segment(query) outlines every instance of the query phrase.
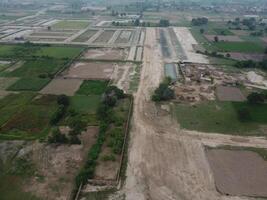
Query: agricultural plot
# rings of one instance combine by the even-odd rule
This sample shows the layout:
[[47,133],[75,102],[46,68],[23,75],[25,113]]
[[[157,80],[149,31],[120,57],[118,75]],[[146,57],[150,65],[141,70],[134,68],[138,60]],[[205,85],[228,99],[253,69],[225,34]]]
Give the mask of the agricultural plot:
[[244,41],[238,36],[234,35],[226,35],[228,36],[221,35],[205,35],[206,39],[211,42],[214,42],[216,36],[217,36],[217,37],[219,41],[230,42],[240,42]]
[[257,52],[258,53],[263,53],[264,51],[264,46],[257,43],[251,42],[217,42],[213,43],[216,47],[222,51],[229,52],[240,52],[253,53]]
[[101,35],[92,42],[94,43],[108,43],[109,41],[112,37],[115,32],[115,30],[105,30],[104,32],[100,34]]
[[221,86],[217,86],[216,91],[217,98],[221,101],[225,101],[240,102],[245,101],[246,99],[242,93],[239,88],[233,87]]
[[210,149],[206,152],[209,163],[214,175],[216,187],[218,190],[220,192],[227,195],[241,196],[260,197],[266,197],[267,195],[266,187],[267,183],[267,164],[265,160],[259,155],[255,152],[242,150],[234,150],[214,149]]
[[83,82],[79,89],[76,93],[76,94],[81,95],[87,95],[85,96],[92,95],[99,95],[103,94],[108,84],[108,82],[107,81],[91,80],[86,80],[88,81],[83,81]]
[[241,61],[252,60],[258,62],[263,61],[261,60],[267,59],[267,55],[262,53],[245,53],[233,52],[229,52],[231,58],[237,60]]
[[82,83],[82,80],[76,79],[67,79],[55,78],[45,87],[39,92],[43,94],[48,94],[59,95],[64,94],[69,96],[73,96],[75,93],[79,88]]
[[88,30],[82,34],[78,36],[78,37],[73,40],[73,42],[85,42],[89,40],[92,36],[98,32],[98,30],[92,30],[90,29]]
[[112,63],[89,62],[88,62],[76,62],[68,69],[62,74],[65,78],[81,79],[90,80],[95,79],[106,80],[110,79],[114,69],[114,64]]
[[97,49],[89,49],[85,51],[82,57],[83,58],[88,59],[105,60],[125,60],[128,54],[128,49],[109,48],[99,48]]
[[8,87],[7,90],[10,91],[37,91],[41,90],[44,86],[48,84],[50,80],[49,78],[21,78],[13,84]]
[[52,24],[52,29],[79,29],[77,30],[82,29],[86,28],[90,23],[89,22],[89,21],[73,20],[62,20],[64,21],[59,21],[59,22],[53,25]]
[[133,31],[128,30],[126,31],[122,31],[116,40],[115,43],[129,43],[131,38],[132,38],[133,32]]

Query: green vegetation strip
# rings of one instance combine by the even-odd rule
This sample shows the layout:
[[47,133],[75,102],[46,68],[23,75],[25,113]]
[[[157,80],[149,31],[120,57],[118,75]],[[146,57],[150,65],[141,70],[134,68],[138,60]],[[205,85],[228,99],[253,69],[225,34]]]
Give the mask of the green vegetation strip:
[[91,80],[86,80],[88,81],[84,81],[77,92],[76,93],[76,94],[81,95],[99,95],[103,94],[108,84],[108,81]]
[[[239,135],[261,135],[262,133],[260,130],[259,125],[263,124],[267,124],[267,104],[255,105],[251,105],[245,102],[239,103],[223,102],[211,101],[192,106],[190,105],[186,105],[176,104],[174,107],[174,113],[182,127],[186,129],[199,131]],[[251,116],[251,120],[246,122],[241,122],[238,115],[238,110],[245,109],[249,110]]]
[[253,42],[214,42],[213,44],[219,49],[222,51],[231,52],[237,52],[256,53],[263,53],[265,49],[264,46]]
[[42,89],[43,87],[49,83],[50,79],[46,78],[21,78],[7,89],[7,90],[12,91],[38,91]]

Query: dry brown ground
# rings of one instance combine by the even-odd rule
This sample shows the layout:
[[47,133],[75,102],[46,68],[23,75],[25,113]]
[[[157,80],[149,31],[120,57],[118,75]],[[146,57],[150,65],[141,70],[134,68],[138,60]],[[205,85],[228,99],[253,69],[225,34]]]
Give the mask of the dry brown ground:
[[64,94],[69,96],[73,96],[75,93],[79,88],[82,83],[82,80],[78,79],[67,79],[57,78],[55,79],[54,79],[45,87],[40,91],[40,93],[45,94],[50,94],[59,95]]
[[114,30],[106,30],[92,43],[107,43],[112,37],[115,32]]
[[243,195],[250,196],[256,196],[267,197],[267,162],[262,159],[257,153],[249,151],[226,150],[220,149],[212,149],[207,151],[207,156],[212,170],[214,174],[216,186],[219,191],[224,194],[236,195],[239,196]]
[[216,89],[216,94],[219,100],[222,101],[230,101],[241,102],[246,100],[246,99],[242,93],[239,88],[226,86],[218,86]]
[[267,58],[266,54],[254,53],[243,53],[233,52],[228,53],[231,55],[231,58],[242,61],[249,60],[258,61],[258,62],[263,60]]
[[104,49],[90,49],[85,52],[83,56],[83,58],[90,59],[110,60],[125,60],[128,54],[128,49],[108,49],[102,48]]
[[245,197],[237,197],[225,196],[217,192],[214,181],[205,153],[203,145],[216,146],[221,144],[239,146],[249,146],[266,147],[267,141],[263,138],[250,137],[245,139],[241,137],[217,134],[208,134],[197,132],[181,130],[176,121],[171,118],[169,113],[160,109],[151,102],[150,97],[151,92],[158,86],[163,76],[163,65],[161,57],[159,45],[156,40],[155,28],[148,28],[146,37],[143,60],[144,64],[141,73],[140,85],[135,97],[132,124],[130,135],[129,153],[126,183],[122,190],[110,198],[116,200],[126,194],[126,200],[211,200],[231,200],[250,199]]
[[110,79],[114,69],[114,65],[113,63],[109,63],[91,62],[79,62],[75,63],[68,69],[64,72],[63,71],[63,75],[65,78],[90,79]]

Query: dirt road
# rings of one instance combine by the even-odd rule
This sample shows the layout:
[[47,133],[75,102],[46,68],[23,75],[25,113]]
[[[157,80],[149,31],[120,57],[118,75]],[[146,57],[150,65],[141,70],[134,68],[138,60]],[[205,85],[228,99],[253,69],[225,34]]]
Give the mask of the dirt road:
[[168,113],[155,106],[150,100],[151,93],[158,85],[163,77],[163,68],[162,57],[160,51],[160,47],[156,39],[156,33],[154,28],[148,28],[147,31],[144,50],[143,67],[141,73],[140,85],[135,97],[132,127],[130,134],[129,157],[128,162],[126,183],[122,191],[126,196],[126,200],[226,200],[233,200],[250,199],[243,197],[235,197],[223,196],[216,191],[212,174],[206,158],[203,146],[206,142],[210,144],[217,145],[221,141],[226,143],[230,142],[239,144],[248,143],[252,145],[253,141],[260,146],[267,144],[263,138],[254,138],[243,140],[243,138],[220,135],[211,136],[204,134],[185,131],[180,129],[176,121],[173,121]]

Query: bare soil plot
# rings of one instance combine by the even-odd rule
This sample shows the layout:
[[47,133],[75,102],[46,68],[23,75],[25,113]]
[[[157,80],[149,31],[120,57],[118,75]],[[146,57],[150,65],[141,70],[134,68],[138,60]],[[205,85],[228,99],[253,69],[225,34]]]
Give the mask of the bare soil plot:
[[4,77],[0,77],[0,90],[4,90],[6,89],[13,84],[18,80],[18,78],[10,77],[8,78]]
[[73,42],[85,42],[89,40],[92,36],[98,32],[98,30],[88,30],[73,40]]
[[32,36],[49,37],[47,36],[51,37],[55,36],[58,37],[67,37],[72,35],[72,32],[56,32],[50,31],[52,32],[46,31],[48,32],[35,32],[30,35],[31,36]]
[[68,38],[59,38],[45,37],[27,37],[28,40],[32,41],[36,41],[51,42],[57,42],[58,40],[58,42],[66,40]]
[[238,36],[234,35],[229,35],[225,36],[221,35],[218,36],[219,35],[205,35],[205,36],[207,39],[208,40],[212,42],[213,42],[215,37],[217,36],[218,37],[219,41],[234,42],[240,42],[244,41]]
[[115,32],[115,30],[106,30],[92,43],[107,43],[112,37]]
[[111,48],[101,48],[99,49],[89,49],[84,53],[83,58],[90,59],[110,60],[125,60],[128,54],[128,49],[121,49],[115,48],[117,49]]
[[263,60],[267,58],[267,55],[265,54],[257,53],[259,54],[255,53],[245,53],[233,52],[228,53],[231,55],[231,58],[241,61],[251,60],[255,61],[259,61],[258,62]]
[[53,79],[47,86],[40,91],[40,93],[45,94],[52,94],[57,95],[64,94],[69,96],[73,96],[75,93],[79,88],[82,83],[82,80],[76,79],[64,79],[56,78],[58,79]]
[[122,31],[119,36],[115,42],[116,43],[128,43],[130,40],[133,34],[133,31],[129,30],[125,31]]
[[212,170],[214,174],[216,187],[221,193],[226,194],[241,196],[254,196],[265,197],[267,196],[267,192],[266,188],[267,184],[267,162],[262,159],[257,153],[249,151],[229,150],[217,149],[213,149],[206,152],[209,163]]
[[216,94],[219,100],[222,101],[234,101],[236,102],[245,101],[246,99],[242,93],[239,88],[234,87],[222,86],[218,86],[216,89]]
[[243,30],[231,30],[231,32],[232,32],[236,35],[241,36],[245,36],[249,35],[249,31]]
[[262,39],[266,44],[267,42],[267,37],[263,37]]
[[63,71],[63,76],[66,78],[83,79],[87,80],[94,79],[101,79],[106,80],[110,79],[114,69],[114,65],[113,63],[109,63],[91,62],[76,62],[68,69],[64,72]]

